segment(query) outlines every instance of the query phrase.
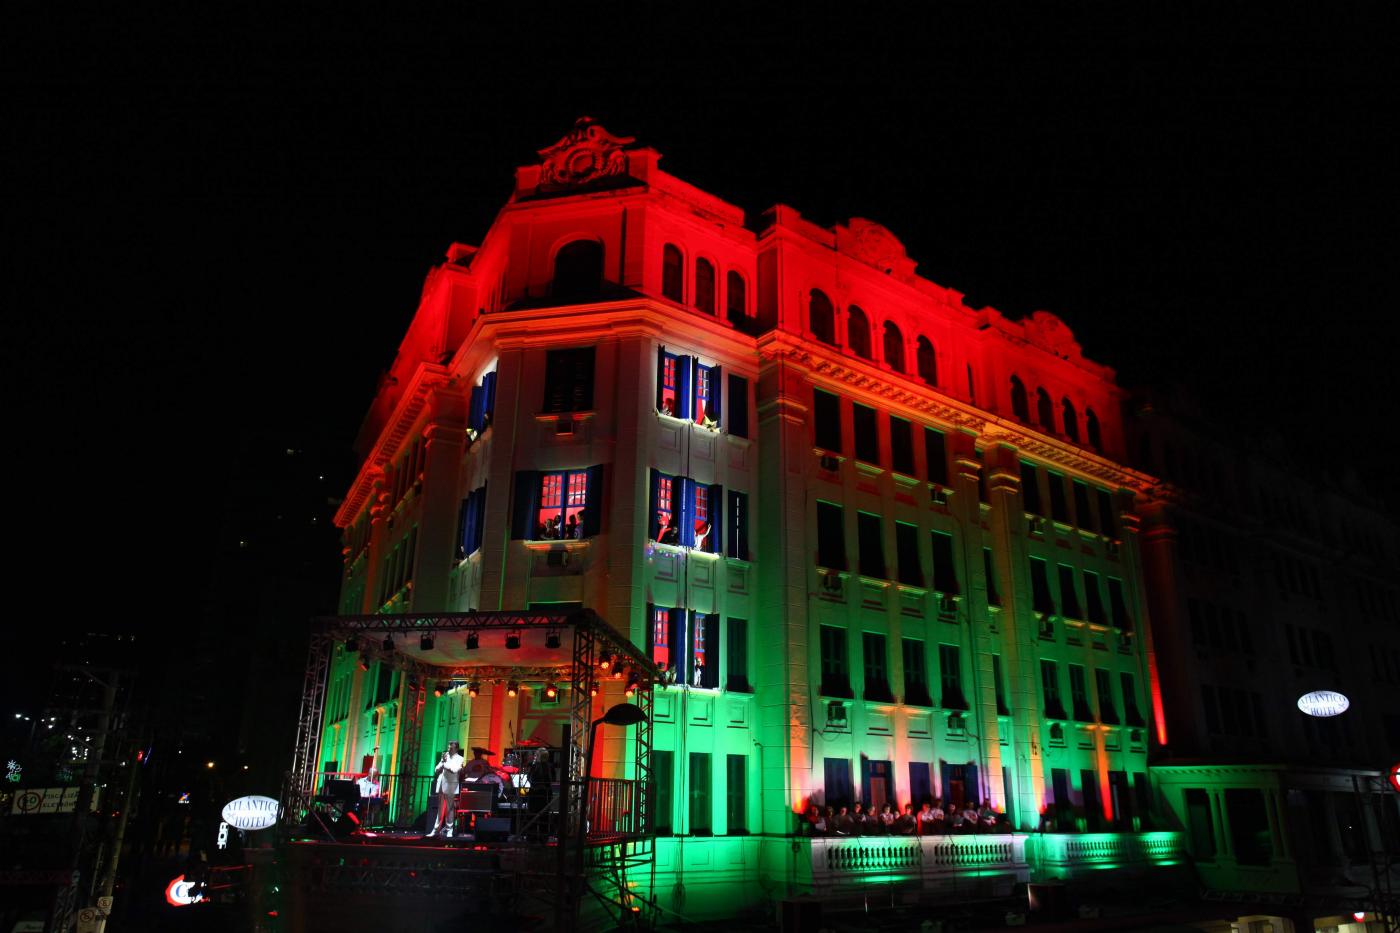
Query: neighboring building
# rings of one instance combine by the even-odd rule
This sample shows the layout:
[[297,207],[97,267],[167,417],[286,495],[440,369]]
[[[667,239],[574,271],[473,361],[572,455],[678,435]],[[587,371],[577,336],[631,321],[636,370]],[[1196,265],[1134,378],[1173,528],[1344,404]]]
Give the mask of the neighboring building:
[[[1400,855],[1400,798],[1381,777],[1400,756],[1400,543],[1394,524],[1356,487],[1341,489],[1324,481],[1324,464],[1295,462],[1303,451],[1272,440],[1248,448],[1240,435],[1208,427],[1184,398],[1141,402],[1129,427],[1139,466],[1167,479],[1144,508],[1143,554],[1166,716],[1168,753],[1153,769],[1162,799],[1189,834],[1192,854],[1204,881],[1223,895],[1279,901],[1297,918],[1348,914],[1360,904],[1375,910],[1387,890],[1400,891],[1400,870],[1385,881],[1386,865]],[[1330,719],[1303,714],[1298,699],[1314,690],[1339,691],[1351,700],[1348,711]]]
[[[659,170],[657,155],[586,121],[517,174],[515,191],[478,247],[455,245],[428,277],[419,307],[361,431],[362,466],[336,518],[346,539],[342,614],[591,607],[675,678],[654,696],[655,893],[688,916],[730,912],[788,892],[894,879],[1006,895],[1016,882],[1177,862],[1179,835],[1161,830],[1148,793],[1148,748],[1161,734],[1134,505],[1157,481],[1128,467],[1121,392],[1110,369],[1085,359],[1067,326],[1045,311],[1015,322],[920,277],[892,233],[864,219],[826,229],[779,205],[748,226],[742,211]],[[431,756],[450,738],[497,747],[503,736],[550,736],[559,719],[537,688],[510,697],[500,684],[428,698],[418,759],[399,760],[402,673],[340,649],[329,674],[321,760],[327,770],[358,770],[375,754],[382,772],[432,771]],[[915,801],[992,801],[1014,831],[988,837],[871,840],[800,837],[798,816],[809,805]]]

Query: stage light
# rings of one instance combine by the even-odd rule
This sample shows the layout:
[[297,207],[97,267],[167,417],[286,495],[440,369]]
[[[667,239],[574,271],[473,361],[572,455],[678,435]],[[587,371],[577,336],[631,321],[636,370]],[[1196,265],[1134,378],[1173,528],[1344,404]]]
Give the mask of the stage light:
[[518,683],[514,681],[510,681],[507,685],[507,694],[509,697],[513,697],[517,696],[519,689]]
[[1364,921],[1366,917],[1366,912],[1362,910],[1352,911],[1352,916],[1354,921],[1359,923]]
[[611,667],[613,660],[612,655],[603,655],[599,663],[600,669],[606,671]]
[[387,652],[392,652],[394,649],[394,641],[391,635],[386,634],[383,641],[382,646],[383,650]]
[[420,649],[423,651],[429,651],[433,649],[434,645],[434,640],[432,635],[424,632],[420,637]]
[[613,670],[613,679],[620,680],[624,677],[625,672],[621,664],[615,664]]
[[590,695],[596,697],[599,693],[599,687],[595,681],[590,688]]
[[556,631],[550,631],[546,633],[545,646],[549,649],[557,649],[561,647],[561,635]]
[[626,691],[627,696],[633,696],[639,688],[639,682],[637,677],[634,673],[628,680]]
[[545,688],[544,693],[545,697],[552,700],[556,698],[558,694],[558,690],[555,684],[551,683],[548,683]]
[[468,650],[477,650],[479,647],[479,637],[477,632],[473,631],[468,633],[465,640],[465,648]]
[[505,647],[509,650],[518,650],[521,646],[521,638],[518,632],[507,633],[505,640]]
[[359,660],[359,666],[362,671],[369,671],[369,663],[367,658],[361,656]]
[[354,652],[358,651],[358,642],[356,636],[349,636],[344,643],[344,647],[347,652]]
[[443,694],[441,687],[435,687],[433,691],[435,698],[440,698]]
[[468,685],[468,693],[471,698],[476,698],[479,693],[479,683],[476,681],[471,681]]

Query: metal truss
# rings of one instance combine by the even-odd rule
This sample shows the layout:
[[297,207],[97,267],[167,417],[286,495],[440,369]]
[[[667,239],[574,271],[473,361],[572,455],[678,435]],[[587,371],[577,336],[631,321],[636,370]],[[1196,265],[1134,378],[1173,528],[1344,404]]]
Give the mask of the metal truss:
[[334,640],[328,633],[313,631],[310,638],[292,767],[284,786],[283,799],[283,818],[289,823],[299,823],[310,808],[314,776],[317,771],[325,702]]
[[[426,699],[426,683],[420,675],[408,678],[404,703],[408,714],[405,720],[399,756],[400,761],[413,762],[418,760],[421,743],[423,716]],[[406,826],[414,820],[419,804],[415,793],[416,775],[408,772],[399,775],[393,801],[395,825]]]

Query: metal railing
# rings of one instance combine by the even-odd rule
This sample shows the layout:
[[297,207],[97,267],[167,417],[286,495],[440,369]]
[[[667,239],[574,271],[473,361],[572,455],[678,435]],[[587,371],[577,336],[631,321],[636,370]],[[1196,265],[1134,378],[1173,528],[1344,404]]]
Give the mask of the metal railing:
[[591,838],[639,835],[645,831],[641,812],[636,805],[637,781],[628,779],[614,779],[592,778],[589,800],[588,827],[587,834]]

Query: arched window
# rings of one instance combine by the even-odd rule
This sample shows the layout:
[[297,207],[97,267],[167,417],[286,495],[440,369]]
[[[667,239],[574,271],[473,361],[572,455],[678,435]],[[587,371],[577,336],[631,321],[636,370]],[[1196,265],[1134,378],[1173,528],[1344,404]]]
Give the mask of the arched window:
[[577,299],[595,297],[601,289],[603,264],[603,246],[594,240],[579,239],[568,243],[559,249],[555,257],[552,293],[556,298]]
[[1011,403],[1014,417],[1024,422],[1030,422],[1028,399],[1025,385],[1014,373],[1011,377]]
[[1077,443],[1079,439],[1078,421],[1075,408],[1072,403],[1067,397],[1062,400],[1062,409],[1064,429],[1064,433],[1071,440]]
[[1097,451],[1102,451],[1102,444],[1101,431],[1099,421],[1095,413],[1092,408],[1086,408],[1085,417],[1086,427],[1088,442],[1093,449]]
[[868,360],[872,358],[871,336],[869,322],[865,313],[860,307],[853,305],[848,309],[847,328],[847,344],[855,355]]
[[702,312],[712,315],[716,313],[716,276],[714,267],[707,259],[699,258],[696,260],[695,277],[695,307]]
[[1050,432],[1054,432],[1055,426],[1052,403],[1048,394],[1043,388],[1037,388],[1037,415],[1040,425]]
[[742,323],[747,316],[746,281],[739,272],[730,270],[726,278],[726,307],[728,320],[736,325]]
[[918,374],[923,381],[931,386],[936,386],[938,382],[936,353],[934,347],[928,339],[921,335],[916,341],[916,363]]
[[836,346],[835,329],[835,318],[833,305],[824,293],[814,288],[810,293],[809,310],[809,325],[814,336],[820,341],[832,346]]
[[683,258],[679,248],[671,244],[665,244],[663,251],[663,265],[662,296],[677,302],[683,302]]
[[886,363],[894,370],[901,373],[905,372],[905,352],[902,335],[898,327],[892,322],[886,321],[884,325],[883,350]]

